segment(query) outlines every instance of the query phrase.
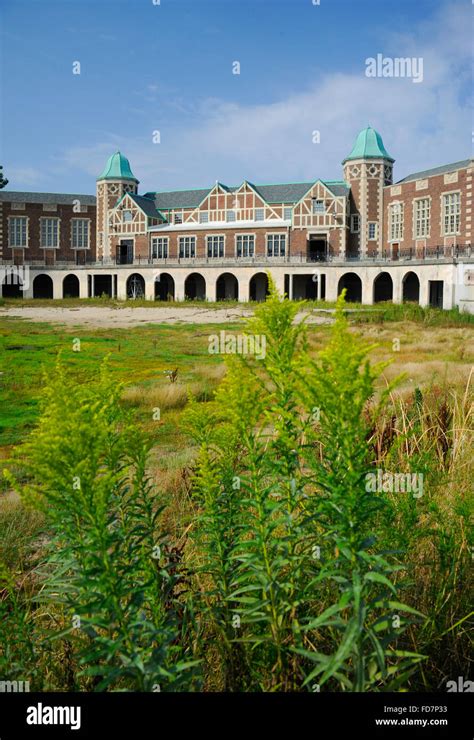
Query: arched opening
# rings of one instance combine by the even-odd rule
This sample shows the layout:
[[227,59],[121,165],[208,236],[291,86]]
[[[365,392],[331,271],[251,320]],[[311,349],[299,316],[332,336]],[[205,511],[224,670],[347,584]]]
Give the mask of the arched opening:
[[48,299],[53,299],[53,282],[51,277],[45,274],[41,274],[36,276],[33,281],[33,298]]
[[419,303],[420,289],[420,284],[418,276],[413,272],[409,272],[404,276],[402,286],[403,286],[402,297],[402,302],[411,301]]
[[173,277],[167,273],[161,273],[155,277],[155,300],[169,301],[175,299],[175,283]]
[[232,273],[224,273],[218,277],[216,285],[216,301],[234,300],[238,300],[239,291],[238,280]]
[[198,273],[193,273],[186,278],[184,288],[185,300],[206,300],[206,283],[204,277]]
[[362,282],[360,277],[355,273],[346,273],[339,279],[338,286],[338,295],[340,295],[345,288],[346,292],[345,298],[346,302],[353,302],[362,303]]
[[23,298],[23,282],[20,277],[14,271],[10,272],[7,271],[7,273],[3,280],[2,285],[2,297],[7,298]]
[[69,274],[64,278],[63,283],[63,298],[78,298],[80,294],[79,280],[77,276],[73,274]]
[[373,297],[374,303],[385,301],[393,301],[393,282],[391,276],[386,272],[382,272],[375,278],[373,288]]
[[269,291],[268,276],[264,273],[257,273],[251,278],[249,286],[249,297],[251,301],[265,301]]
[[142,275],[135,273],[130,275],[127,281],[126,286],[127,298],[132,300],[139,299],[143,299],[145,296],[145,281]]

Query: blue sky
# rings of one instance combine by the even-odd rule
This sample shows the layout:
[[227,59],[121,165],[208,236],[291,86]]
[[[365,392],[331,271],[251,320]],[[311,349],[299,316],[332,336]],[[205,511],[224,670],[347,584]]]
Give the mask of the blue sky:
[[[151,0],[3,0],[1,14],[1,160],[11,189],[94,193],[95,180],[109,155],[119,149],[127,155],[140,184],[140,191],[209,186],[217,179],[232,185],[245,179],[259,183],[342,178],[341,160],[350,150],[357,132],[369,123],[382,133],[386,147],[396,160],[396,179],[418,170],[471,156],[471,46],[473,6],[471,0],[320,0],[319,7],[310,0],[162,0],[159,6]],[[365,60],[380,53],[392,57],[422,57],[424,80],[416,85],[412,79],[367,78]],[[81,75],[72,74],[74,61],[80,61]],[[231,74],[234,61],[240,62],[240,75]],[[160,131],[160,144],[152,142],[155,130]],[[319,131],[320,143],[314,143],[312,131]]]

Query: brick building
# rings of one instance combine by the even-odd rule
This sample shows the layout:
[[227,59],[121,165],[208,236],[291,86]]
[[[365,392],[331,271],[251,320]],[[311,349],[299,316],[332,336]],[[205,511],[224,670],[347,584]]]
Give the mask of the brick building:
[[[39,297],[92,296],[104,293],[122,298],[144,296],[150,299],[185,298],[257,300],[265,298],[269,269],[279,288],[293,298],[334,298],[345,286],[349,300],[371,303],[383,300],[412,300],[448,308],[455,304],[474,310],[474,260],[471,250],[472,189],[473,159],[468,159],[411,175],[393,183],[394,160],[386,150],[380,134],[370,127],[360,132],[351,153],[343,160],[341,179],[284,184],[257,184],[245,181],[235,187],[218,182],[210,188],[138,194],[139,183],[126,158],[119,151],[111,156],[96,184],[96,196],[0,191],[0,258],[3,269],[3,294]],[[13,266],[19,266],[16,281]]]

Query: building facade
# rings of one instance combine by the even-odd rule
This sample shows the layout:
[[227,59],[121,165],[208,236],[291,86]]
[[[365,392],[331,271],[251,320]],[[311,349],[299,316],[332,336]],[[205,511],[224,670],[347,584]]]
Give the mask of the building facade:
[[471,245],[473,159],[468,159],[411,175],[398,182],[393,181],[394,159],[388,154],[379,133],[369,127],[360,132],[350,153],[342,163],[342,179],[283,184],[256,184],[246,181],[235,187],[218,182],[211,188],[138,194],[139,183],[126,158],[119,151],[111,156],[96,184],[96,196],[0,191],[0,264],[3,270],[2,294],[30,297],[90,297],[105,294],[119,298],[236,300],[264,300],[267,290],[267,272],[271,273],[279,289],[293,299],[318,298],[333,300],[346,287],[348,300],[371,304],[382,300],[409,301],[448,308],[456,305],[474,312],[474,256]]

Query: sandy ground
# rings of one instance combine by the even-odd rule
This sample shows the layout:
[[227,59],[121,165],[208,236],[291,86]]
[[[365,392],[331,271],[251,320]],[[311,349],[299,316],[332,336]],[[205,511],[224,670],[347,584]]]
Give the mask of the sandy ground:
[[[29,306],[0,308],[0,318],[9,317],[16,317],[35,322],[57,323],[68,326],[75,326],[79,325],[97,328],[116,327],[127,327],[150,323],[161,324],[197,324],[239,322],[253,313],[251,309],[239,306],[218,308],[192,307],[158,307],[116,308],[97,306],[71,307],[71,308],[48,306],[41,307]],[[309,323],[328,323],[332,320],[329,316],[312,315],[307,317]],[[306,314],[302,313],[298,315],[299,321]]]

